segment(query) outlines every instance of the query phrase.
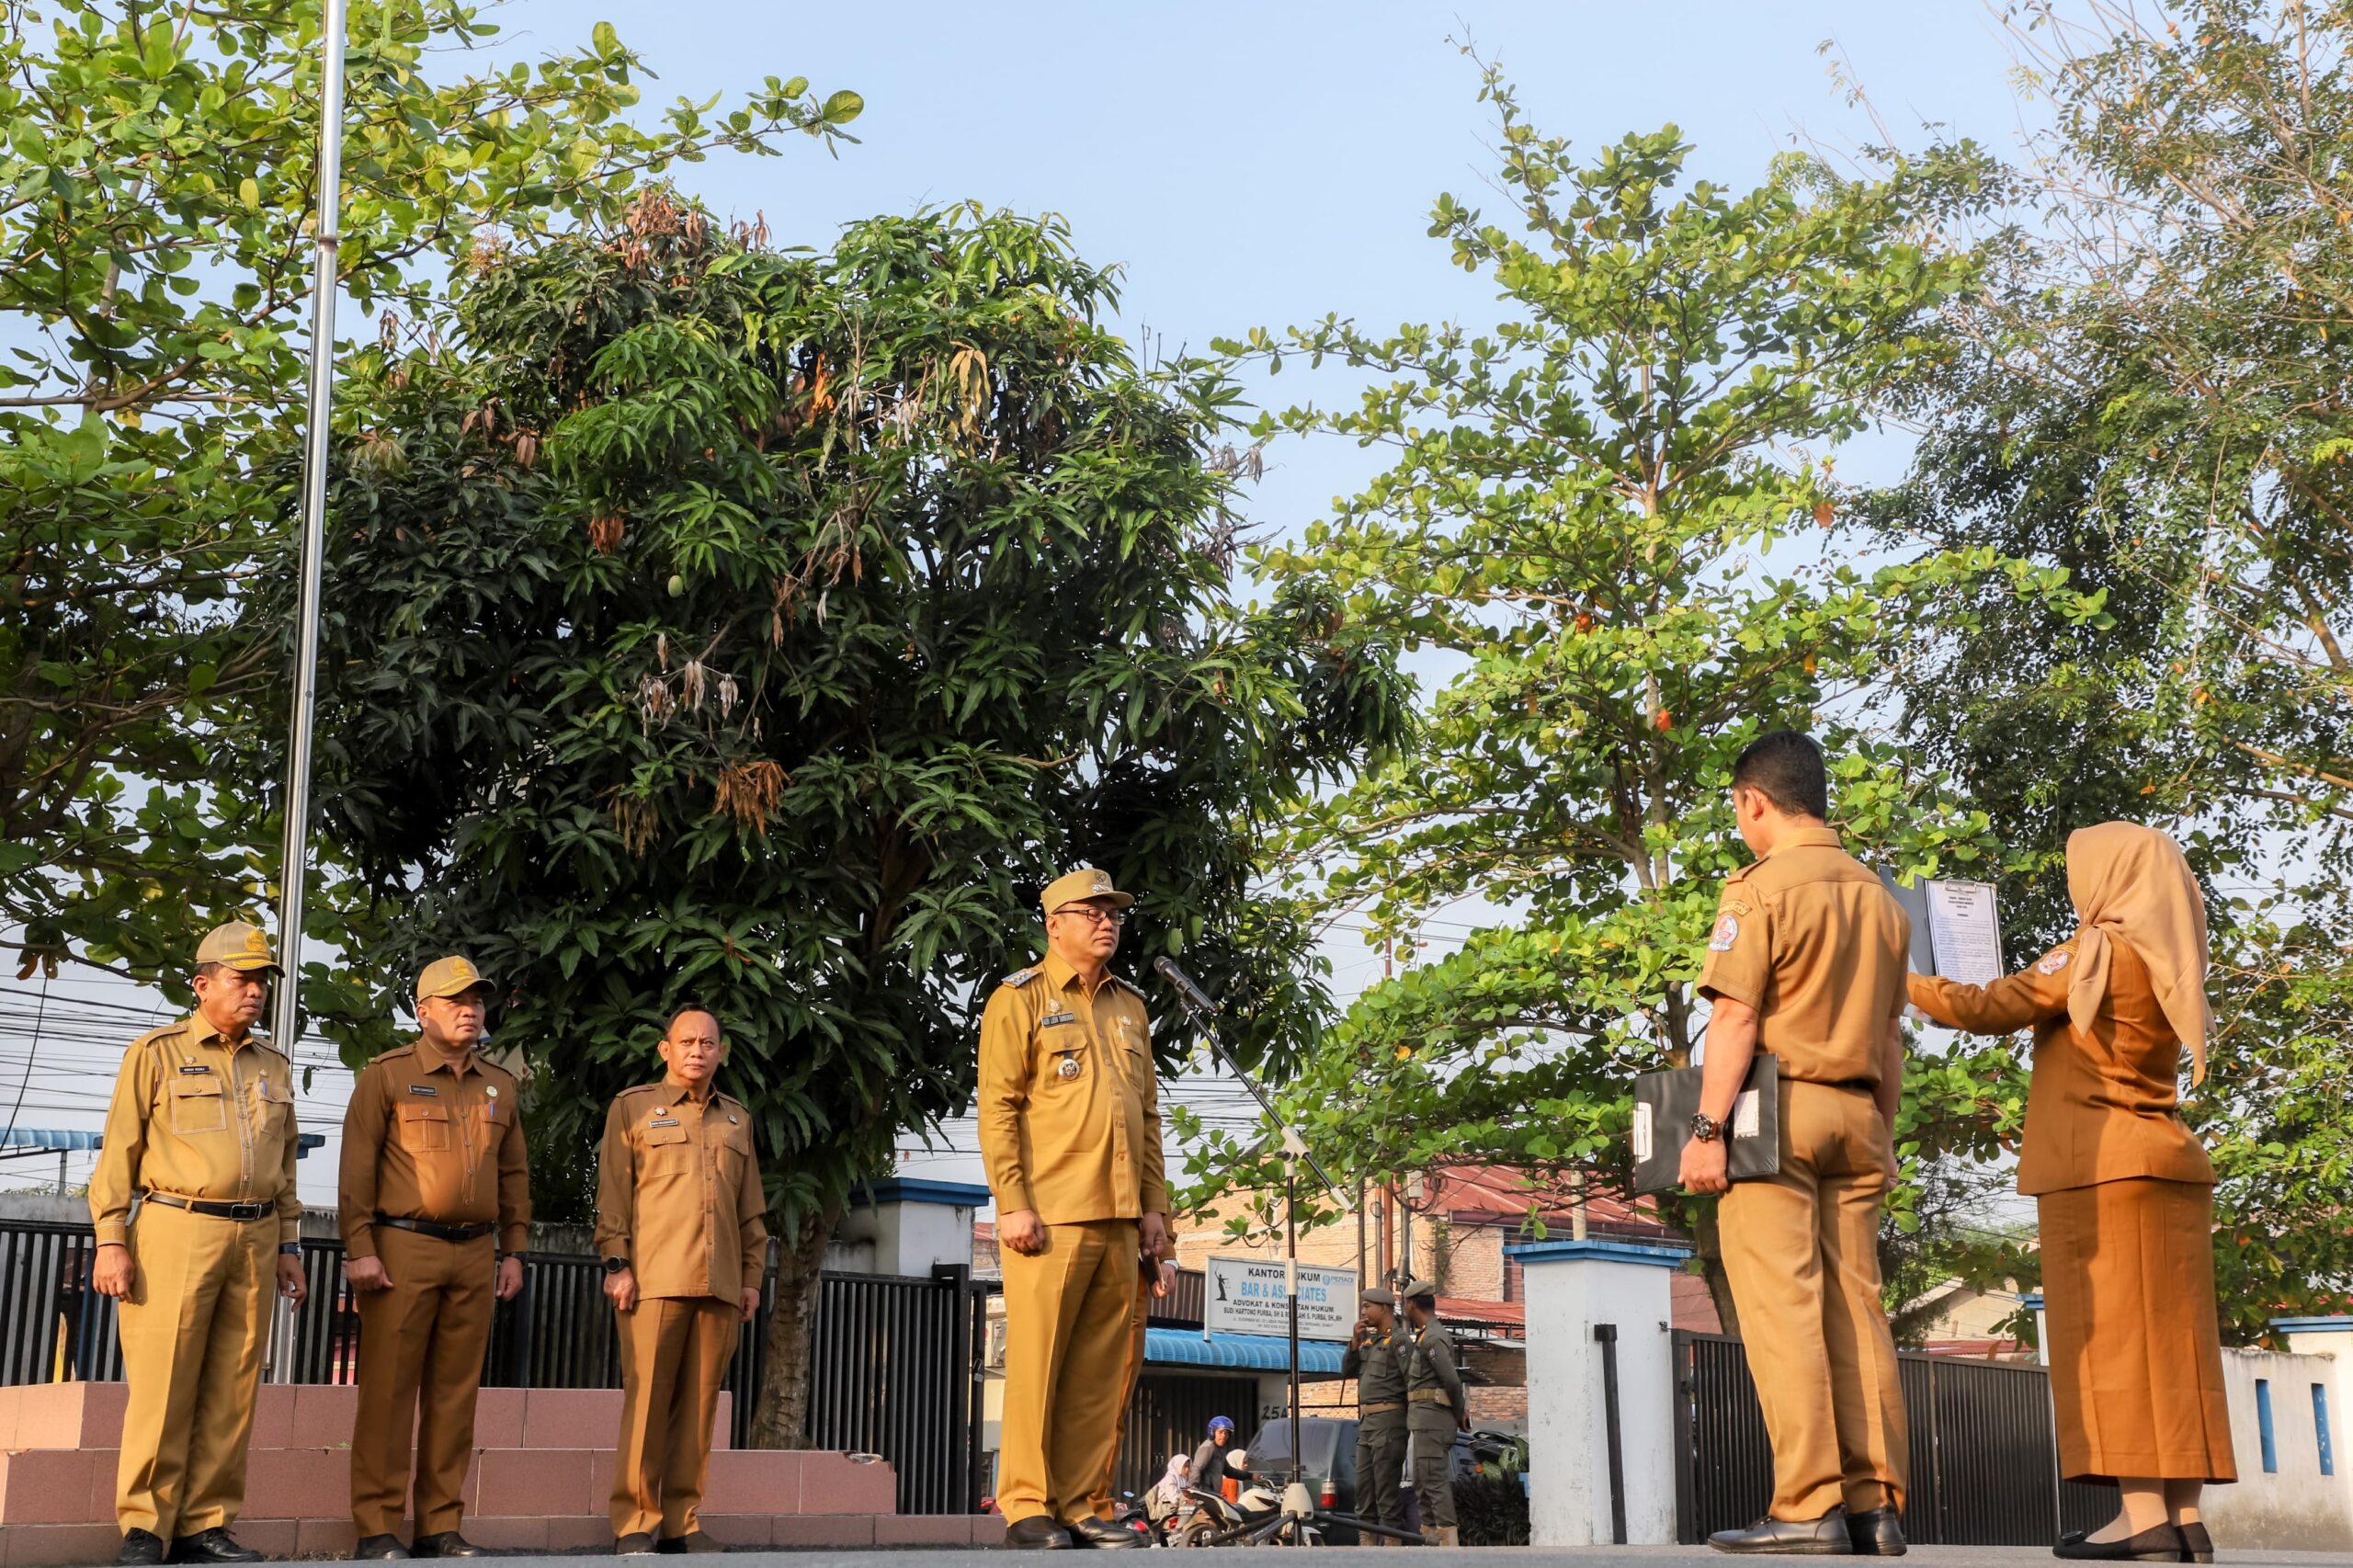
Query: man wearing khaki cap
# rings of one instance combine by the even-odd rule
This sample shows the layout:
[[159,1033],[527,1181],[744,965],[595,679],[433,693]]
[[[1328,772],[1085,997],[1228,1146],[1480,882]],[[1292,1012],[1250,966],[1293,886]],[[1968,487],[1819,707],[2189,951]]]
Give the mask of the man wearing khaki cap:
[[657,1049],[666,1070],[662,1082],[624,1091],[613,1103],[600,1148],[595,1241],[606,1272],[605,1291],[618,1312],[624,1398],[609,1508],[617,1554],[722,1551],[726,1548],[700,1528],[699,1510],[719,1392],[742,1327],[756,1314],[767,1262],[766,1204],[749,1110],[712,1086],[728,1046],[717,1016],[697,1006],[675,1013]]
[[1141,1263],[1155,1264],[1168,1250],[1164,1152],[1148,1017],[1140,990],[1107,971],[1132,897],[1117,891],[1108,871],[1084,869],[1056,880],[1044,892],[1048,956],[1002,981],[985,1006],[979,1047],[977,1108],[982,1153],[998,1212],[1007,1321],[1006,1394],[997,1498],[1011,1547],[1133,1547],[1136,1533],[1097,1516],[1092,1499],[1117,1442]]
[[176,1562],[244,1562],[262,1558],[228,1535],[242,1506],[271,1285],[298,1303],[306,1293],[298,1244],[297,1131],[290,1061],[250,1032],[278,970],[264,933],[248,924],[220,926],[199,945],[192,983],[198,1004],[192,1016],[139,1037],[127,1051],[110,1103],[89,1195],[97,1244],[93,1288],[119,1301],[119,1333],[128,1388],[116,1486],[123,1564]]
[[[1402,1534],[1404,1530],[1404,1480],[1407,1437],[1406,1388],[1394,1293],[1374,1287],[1362,1291],[1359,1321],[1342,1357],[1341,1377],[1357,1381],[1359,1415],[1357,1443],[1358,1514]],[[1359,1544],[1383,1546],[1398,1543],[1394,1538],[1368,1533]]]
[[[347,1272],[361,1320],[357,1418],[351,1445],[351,1488],[358,1559],[483,1555],[461,1536],[462,1488],[472,1449],[476,1400],[494,1304],[519,1292],[529,1220],[528,1175],[515,1077],[478,1058],[491,983],[466,959],[449,956],[426,966],[415,986],[419,1040],[378,1057],[360,1074],[347,1112],[338,1190]],[[413,1546],[404,1549],[396,1532],[411,1488],[411,1427],[415,1433]]]

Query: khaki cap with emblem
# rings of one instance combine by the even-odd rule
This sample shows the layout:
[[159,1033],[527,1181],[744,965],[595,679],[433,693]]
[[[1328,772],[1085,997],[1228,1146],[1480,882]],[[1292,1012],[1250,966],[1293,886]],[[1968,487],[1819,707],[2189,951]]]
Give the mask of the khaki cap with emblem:
[[197,966],[218,964],[242,971],[267,971],[273,974],[280,972],[266,934],[250,923],[230,922],[215,928],[202,939],[196,953]]
[[492,989],[492,982],[464,957],[450,956],[439,959],[427,965],[419,975],[415,991],[416,999],[454,996],[477,988],[487,991]]
[[1109,873],[1100,869],[1084,869],[1070,872],[1050,883],[1041,894],[1041,907],[1048,915],[1069,903],[1097,899],[1108,899],[1120,909],[1130,907],[1136,902],[1133,896],[1116,890]]
[[1386,1289],[1375,1287],[1364,1290],[1361,1294],[1362,1303],[1393,1307],[1396,1303],[1396,1298],[1393,1292]]
[[1411,1280],[1404,1288],[1404,1296],[1408,1300],[1421,1300],[1434,1302],[1437,1297],[1437,1289],[1434,1283],[1426,1279]]

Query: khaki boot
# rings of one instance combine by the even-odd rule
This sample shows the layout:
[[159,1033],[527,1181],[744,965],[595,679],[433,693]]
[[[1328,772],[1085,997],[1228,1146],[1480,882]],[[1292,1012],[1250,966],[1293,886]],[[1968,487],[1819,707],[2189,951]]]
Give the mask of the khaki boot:
[[1458,1527],[1440,1527],[1437,1532],[1438,1545],[1444,1547],[1458,1547],[1461,1544]]

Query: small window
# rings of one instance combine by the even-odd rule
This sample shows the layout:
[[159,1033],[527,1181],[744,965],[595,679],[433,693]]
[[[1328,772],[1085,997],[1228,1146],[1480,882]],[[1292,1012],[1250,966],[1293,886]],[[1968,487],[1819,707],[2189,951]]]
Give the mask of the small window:
[[2270,1384],[2268,1380],[2259,1379],[2256,1382],[2256,1402],[2262,1471],[2268,1474],[2275,1474],[2279,1471]]
[[2315,1382],[2311,1385],[2311,1392],[2320,1474],[2325,1478],[2335,1474],[2331,1432],[2325,1384]]

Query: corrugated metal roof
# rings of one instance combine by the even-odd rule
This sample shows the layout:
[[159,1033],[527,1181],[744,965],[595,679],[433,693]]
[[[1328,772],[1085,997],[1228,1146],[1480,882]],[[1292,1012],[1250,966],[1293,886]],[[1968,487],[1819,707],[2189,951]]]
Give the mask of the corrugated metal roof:
[[[1205,1337],[1198,1332],[1172,1328],[1146,1327],[1146,1363],[1281,1371],[1289,1366],[1288,1339],[1279,1336],[1217,1333]],[[1338,1376],[1344,1346],[1336,1343],[1302,1339],[1300,1346],[1302,1373]]]
[[0,1133],[0,1148],[28,1151],[52,1152],[94,1152],[100,1147],[101,1135],[91,1131],[46,1130],[17,1127]]

